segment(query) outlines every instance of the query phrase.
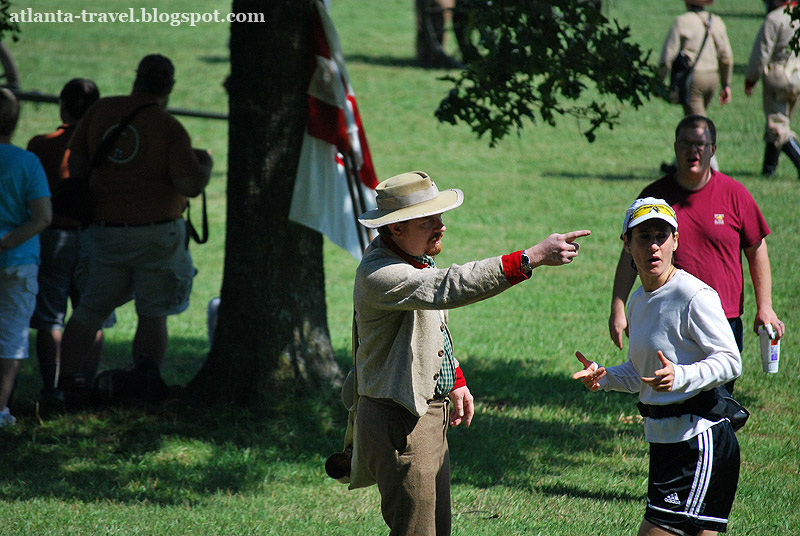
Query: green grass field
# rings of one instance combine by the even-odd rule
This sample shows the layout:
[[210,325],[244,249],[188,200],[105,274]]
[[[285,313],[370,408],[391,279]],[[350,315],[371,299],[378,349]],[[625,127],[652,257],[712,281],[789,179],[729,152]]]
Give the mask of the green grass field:
[[[632,395],[590,393],[569,377],[578,366],[575,349],[604,364],[616,364],[626,357],[608,338],[607,323],[613,274],[621,244],[618,238],[623,211],[644,185],[658,177],[660,162],[672,160],[673,129],[682,114],[678,107],[652,100],[639,110],[623,109],[620,124],[589,145],[577,120],[564,117],[556,128],[534,124],[491,149],[464,128],[438,124],[432,113],[448,88],[439,78],[443,73],[414,66],[414,13],[410,0],[332,0],[331,12],[338,29],[379,177],[417,169],[429,172],[441,187],[460,187],[466,195],[464,206],[448,214],[445,250],[436,263],[442,266],[522,249],[555,232],[589,228],[593,235],[583,240],[579,260],[567,267],[538,269],[531,281],[487,301],[451,313],[456,352],[478,406],[471,428],[451,430],[454,535],[634,535],[644,509],[648,454]],[[284,404],[282,415],[220,406],[211,411],[171,406],[156,414],[118,410],[70,415],[39,426],[32,410],[40,386],[35,357],[24,363],[15,400],[19,425],[0,434],[0,535],[242,535],[366,535],[386,533],[375,488],[351,492],[325,476],[322,462],[341,445],[346,415],[334,391]],[[753,412],[750,422],[738,435],[742,451],[742,473],[728,534],[753,536],[800,535],[800,462],[797,427],[796,330],[800,323],[800,279],[795,268],[800,240],[798,175],[784,155],[774,179],[760,177],[763,122],[759,86],[750,100],[743,94],[743,75],[752,42],[765,13],[756,0],[723,0],[713,10],[726,21],[736,60],[732,104],[722,108],[715,102],[708,111],[718,126],[718,157],[722,170],[741,181],[753,194],[773,231],[768,240],[772,264],[774,308],[787,326],[779,374],[762,374],[756,335],[745,335],[744,374],[737,384],[737,397]],[[104,95],[128,93],[139,58],[158,51],[175,61],[177,82],[170,106],[224,113],[228,107],[222,83],[228,72],[227,24],[173,27],[166,24],[40,24],[23,24],[19,42],[7,43],[21,72],[23,90],[56,94],[68,79],[78,76],[95,79]],[[191,247],[198,270],[190,310],[169,320],[170,347],[164,374],[169,383],[184,384],[197,372],[208,349],[204,309],[221,287],[224,237],[227,124],[223,121],[181,117],[196,146],[209,148],[217,161],[209,192],[212,239],[207,245]],[[326,240],[324,250],[329,326],[334,347],[343,367],[349,366],[352,280],[357,261]],[[678,0],[607,0],[603,5],[610,16],[631,27],[633,38],[652,51],[655,62],[671,20],[684,9]],[[127,366],[136,317],[131,306],[118,310],[119,323],[107,332],[106,367]],[[32,135],[53,130],[59,124],[55,105],[25,103],[14,143],[24,146]],[[73,1],[33,0],[12,9],[120,11],[119,1],[103,0],[83,5]],[[227,2],[176,0],[157,9],[171,12],[229,11]],[[756,306],[749,281],[745,293],[745,326],[751,325]],[[133,0],[123,8],[154,5]]]

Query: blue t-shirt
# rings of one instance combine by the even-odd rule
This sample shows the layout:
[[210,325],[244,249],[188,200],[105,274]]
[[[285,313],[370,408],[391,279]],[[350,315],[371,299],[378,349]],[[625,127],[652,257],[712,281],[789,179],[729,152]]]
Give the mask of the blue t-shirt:
[[[50,191],[44,170],[38,158],[32,153],[15,146],[7,144],[0,144],[0,237],[21,225],[31,216],[28,204],[32,200],[50,196]],[[40,248],[38,234],[13,249],[0,253],[0,266],[4,267],[28,264],[39,264],[40,260],[39,254]]]

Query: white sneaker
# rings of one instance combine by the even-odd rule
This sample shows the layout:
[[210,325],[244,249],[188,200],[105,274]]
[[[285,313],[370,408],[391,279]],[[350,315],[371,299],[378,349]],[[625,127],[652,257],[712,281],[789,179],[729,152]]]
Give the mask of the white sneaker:
[[0,414],[0,428],[13,425],[16,423],[16,418],[10,414],[9,409],[5,408]]

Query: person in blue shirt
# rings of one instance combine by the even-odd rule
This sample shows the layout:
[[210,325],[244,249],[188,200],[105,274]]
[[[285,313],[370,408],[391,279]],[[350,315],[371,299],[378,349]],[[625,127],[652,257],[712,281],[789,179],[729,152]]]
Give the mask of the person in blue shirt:
[[29,357],[28,325],[34,310],[38,288],[37,281],[40,247],[37,234],[50,225],[52,218],[50,192],[45,173],[38,158],[30,152],[11,145],[10,141],[19,116],[19,105],[13,93],[4,87],[0,90],[0,428],[14,424],[16,420],[10,413],[8,405],[15,383],[21,360]]

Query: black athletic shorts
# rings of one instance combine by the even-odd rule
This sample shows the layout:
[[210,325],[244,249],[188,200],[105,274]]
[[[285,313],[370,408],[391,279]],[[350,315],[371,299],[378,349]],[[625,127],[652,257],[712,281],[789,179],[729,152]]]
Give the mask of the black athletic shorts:
[[681,536],[695,536],[702,530],[725,532],[739,479],[740,461],[739,444],[729,422],[724,420],[695,437],[679,443],[651,443],[648,493],[645,519],[657,526]]

